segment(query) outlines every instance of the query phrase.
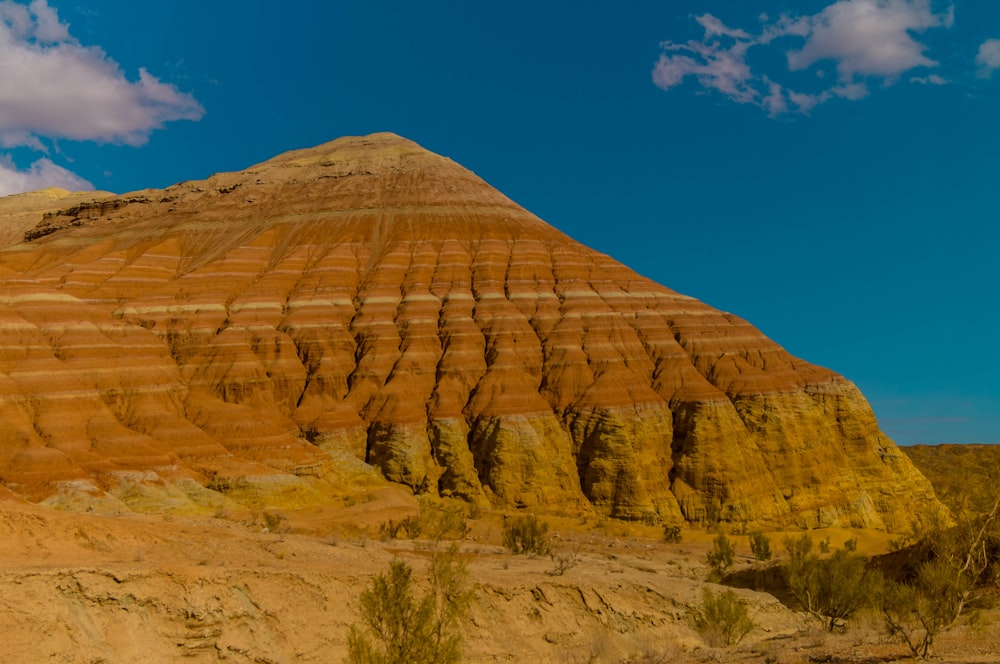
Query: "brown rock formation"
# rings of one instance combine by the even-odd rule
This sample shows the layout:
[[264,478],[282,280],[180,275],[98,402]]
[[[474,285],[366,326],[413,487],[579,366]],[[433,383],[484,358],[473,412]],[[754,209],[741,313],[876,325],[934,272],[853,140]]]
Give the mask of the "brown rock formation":
[[466,169],[389,133],[288,153],[242,172],[48,211],[0,254],[0,409],[0,477],[10,489],[37,500],[84,492],[103,500],[108,492],[131,506],[155,505],[157,497],[206,506],[221,494],[245,502],[320,500],[366,460],[393,481],[502,505],[588,505],[621,518],[756,520],[901,528],[934,499],[929,484],[882,433],[858,389],[834,373],[792,357],[747,322],[658,285],[567,237],[513,203]]

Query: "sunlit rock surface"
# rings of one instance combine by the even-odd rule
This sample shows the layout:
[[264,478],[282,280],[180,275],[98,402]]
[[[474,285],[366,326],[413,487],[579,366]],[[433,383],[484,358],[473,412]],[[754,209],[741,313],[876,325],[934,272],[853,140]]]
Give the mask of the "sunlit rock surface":
[[0,201],[0,400],[0,480],[17,495],[74,508],[212,510],[231,500],[247,505],[306,504],[324,500],[353,481],[373,481],[373,466],[389,480],[482,503],[588,509],[625,519],[750,521],[902,529],[935,499],[928,483],[879,429],[867,402],[849,380],[791,356],[748,323],[643,278],[605,255],[582,246],[521,208],[462,167],[393,134],[376,134],[285,154],[244,171],[117,197],[49,191]]

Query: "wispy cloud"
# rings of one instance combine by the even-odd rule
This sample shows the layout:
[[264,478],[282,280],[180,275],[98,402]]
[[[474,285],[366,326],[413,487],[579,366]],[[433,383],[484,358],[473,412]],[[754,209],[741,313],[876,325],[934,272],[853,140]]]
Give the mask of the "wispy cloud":
[[994,71],[1000,68],[1000,39],[989,39],[980,45],[975,62],[978,66],[977,75],[983,78],[987,78],[991,77]]
[[29,168],[22,170],[18,169],[8,157],[0,156],[0,196],[54,187],[58,187],[72,191],[87,191],[94,188],[92,184],[86,180],[46,158],[37,159]]
[[[146,142],[151,132],[174,120],[199,120],[205,111],[193,96],[161,81],[144,69],[139,70],[137,79],[130,81],[117,63],[98,47],[82,45],[70,35],[69,28],[45,0],[33,0],[27,5],[5,0],[0,3],[0,145],[7,148],[21,146],[45,152],[44,139],[68,139],[140,145]],[[0,191],[9,191],[20,182],[56,187],[67,172],[47,159],[35,163],[26,171],[17,171],[9,161],[0,166]]]
[[909,82],[925,85],[947,85],[950,81],[939,75],[935,74],[930,74],[930,75],[921,77],[917,76],[909,78]]
[[[695,18],[705,32],[702,39],[678,43],[670,41],[662,43],[663,52],[654,68],[653,81],[667,91],[692,76],[704,89],[719,92],[736,103],[757,105],[774,115],[790,112],[807,113],[818,105],[833,99],[859,100],[869,95],[872,81],[884,86],[894,84],[907,72],[922,70],[921,74],[910,77],[910,82],[938,85],[948,83],[944,77],[928,72],[939,64],[927,55],[928,46],[915,37],[931,29],[952,27],[954,20],[953,8],[935,12],[929,0],[838,0],[817,14],[804,16],[784,14],[774,19],[762,13],[759,28],[754,32],[729,26],[710,13]],[[748,53],[755,48],[775,50],[784,56],[788,71],[763,74],[753,70],[748,61]],[[800,84],[793,88],[781,79],[815,69],[815,81],[804,90]],[[835,67],[836,76],[826,76],[822,64],[829,62]],[[1000,68],[1000,52],[998,48],[997,63]]]

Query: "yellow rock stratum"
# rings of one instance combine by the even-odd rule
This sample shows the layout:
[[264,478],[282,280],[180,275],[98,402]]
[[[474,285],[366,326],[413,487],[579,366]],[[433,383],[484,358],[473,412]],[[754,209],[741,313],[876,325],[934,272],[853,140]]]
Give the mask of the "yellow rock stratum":
[[48,504],[159,510],[213,509],[226,501],[257,505],[321,502],[355,481],[372,481],[372,466],[394,482],[495,505],[594,508],[613,517],[695,521],[715,519],[902,529],[935,501],[928,483],[880,430],[862,394],[844,377],[791,356],[745,321],[647,280],[610,258],[575,242],[510,201],[468,170],[393,134],[376,134],[285,154],[242,172],[122,196],[102,195],[88,199],[52,191],[0,205],[6,246],[0,256],[0,479],[13,493]]

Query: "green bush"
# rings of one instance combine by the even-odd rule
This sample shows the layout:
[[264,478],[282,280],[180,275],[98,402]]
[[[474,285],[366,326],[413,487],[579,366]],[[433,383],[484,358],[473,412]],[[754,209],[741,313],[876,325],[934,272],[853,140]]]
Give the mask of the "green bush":
[[398,521],[394,520],[390,520],[381,524],[379,528],[380,535],[383,540],[387,540],[400,538],[407,539],[414,539],[420,536],[421,530],[421,521],[416,517],[411,516]]
[[785,547],[790,557],[785,569],[786,579],[790,592],[806,611],[823,621],[830,632],[841,622],[846,620],[863,607],[869,605],[876,592],[877,577],[867,566],[866,557],[841,549],[836,550],[828,559],[811,552],[813,539],[807,534],[803,534],[799,539],[785,538]]
[[928,527],[920,536],[921,547],[930,551],[927,561],[918,568],[915,578],[899,581],[886,580],[880,592],[880,607],[888,633],[906,644],[913,656],[926,659],[937,635],[951,628],[971,603],[985,599],[993,592],[998,579],[996,546],[1000,539],[1000,487],[1000,478],[994,477],[994,481],[979,494],[975,486],[970,493],[968,507],[956,511],[954,523],[947,524],[936,514],[927,519]]
[[466,613],[473,594],[467,588],[467,569],[458,557],[457,546],[445,552],[434,552],[429,572],[431,589],[420,598],[416,595],[410,566],[398,561],[391,563],[388,575],[376,575],[369,589],[360,596],[361,626],[351,626],[348,638],[348,661],[352,664],[455,664],[461,659],[461,635],[458,624]]
[[706,587],[703,592],[703,599],[698,624],[698,630],[711,646],[728,646],[737,644],[757,626],[749,617],[746,604],[740,600],[732,590],[727,590],[718,594],[713,594],[710,588]]
[[456,500],[437,499],[425,494],[420,501],[419,527],[421,532],[430,539],[435,541],[464,539],[469,532],[469,528],[465,520],[466,506],[464,502]]
[[665,525],[663,531],[663,535],[665,543],[677,544],[681,542],[682,538],[681,531],[681,527],[676,525]]
[[905,643],[914,657],[926,659],[937,635],[951,626],[960,611],[958,589],[954,586],[950,568],[942,561],[933,561],[922,566],[915,580],[909,583],[886,580],[879,594],[879,605],[887,632],[891,636]]
[[707,555],[707,560],[710,567],[712,567],[714,574],[720,577],[733,565],[735,552],[733,544],[724,533],[720,532],[717,537],[713,540],[713,548]]
[[502,531],[503,545],[516,555],[527,554],[546,555],[549,551],[548,534],[548,524],[541,521],[534,515],[528,515],[506,520]]
[[756,531],[750,534],[750,548],[755,558],[759,561],[767,561],[772,558],[772,554],[770,546],[770,539],[762,532]]

